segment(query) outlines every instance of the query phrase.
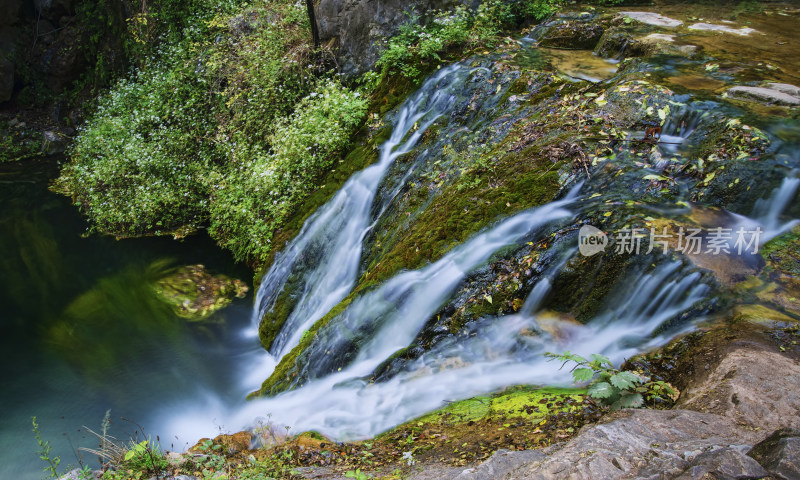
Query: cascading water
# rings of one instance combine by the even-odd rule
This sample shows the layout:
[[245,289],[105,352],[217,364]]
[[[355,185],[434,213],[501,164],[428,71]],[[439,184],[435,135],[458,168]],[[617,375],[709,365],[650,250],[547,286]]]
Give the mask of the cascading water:
[[516,244],[531,232],[551,222],[569,217],[570,213],[564,208],[574,197],[574,192],[564,200],[551,203],[545,206],[518,214],[464,243],[436,262],[420,270],[401,273],[374,290],[358,298],[339,316],[330,322],[305,351],[305,370],[299,378],[313,378],[324,375],[353,361],[352,371],[367,375],[381,362],[397,350],[408,346],[427,320],[439,309],[467,274],[486,261],[496,251],[503,247]]
[[[444,402],[521,383],[548,384],[569,383],[568,375],[545,361],[543,352],[570,350],[581,354],[602,353],[617,362],[635,352],[665,342],[669,336],[655,334],[705,296],[709,289],[700,280],[702,276],[677,262],[666,263],[632,278],[631,290],[619,292],[608,310],[586,325],[563,323],[556,326],[563,335],[551,335],[537,313],[551,289],[551,279],[575,252],[573,248],[539,278],[518,314],[477,320],[465,326],[467,334],[449,337],[375,384],[366,379],[397,350],[407,347],[470,273],[486,263],[495,252],[529,239],[543,238],[552,231],[542,227],[572,218],[568,207],[575,206],[578,187],[565,198],[507,218],[451,250],[439,260],[418,270],[402,272],[358,297],[320,329],[295,361],[294,389],[271,398],[254,400],[235,410],[220,404],[198,406],[203,415],[187,410],[182,416],[168,415],[163,420],[171,431],[200,436],[213,429],[213,425],[203,425],[197,418],[213,418],[213,424],[234,428],[252,425],[255,418],[269,414],[272,421],[299,431],[312,429],[337,439],[368,437],[438,407]],[[416,162],[400,165],[389,179],[383,180],[396,158],[414,149],[427,127],[456,108],[458,92],[476,70],[457,65],[440,70],[400,107],[390,139],[381,148],[379,161],[351,178],[335,196],[308,220],[299,234],[280,254],[262,281],[252,321],[255,326],[274,307],[283,289],[291,288],[293,308],[271,348],[271,366],[300,342],[303,333],[349,294],[357,278],[366,237],[407,181]],[[488,97],[503,97],[502,89],[491,89]],[[418,160],[425,161],[427,153],[419,151]],[[256,375],[263,381],[266,372]]]
[[[569,374],[548,361],[542,354],[567,350],[584,355],[600,352],[618,363],[634,352],[664,343],[680,330],[671,329],[658,336],[654,332],[704,298],[709,289],[701,280],[701,276],[678,262],[670,262],[634,277],[629,290],[616,293],[608,310],[586,325],[565,322],[558,327],[564,335],[552,336],[539,327],[536,311],[550,289],[550,275],[543,276],[531,292],[519,314],[474,322],[466,339],[443,342],[384,382],[370,383],[363,378],[391,349],[371,349],[375,356],[364,359],[338,371],[311,381],[295,390],[271,398],[254,400],[233,414],[220,407],[214,421],[229,425],[247,425],[267,414],[275,424],[291,426],[293,432],[313,430],[338,440],[366,438],[439,407],[446,401],[456,400],[515,384],[569,384]],[[197,419],[210,417],[206,406],[201,417],[189,411],[182,417],[169,417],[170,430],[202,434],[214,426],[198,423]],[[467,243],[474,248],[480,239],[509,228],[503,224]],[[432,303],[426,311],[416,311],[420,318],[427,318],[439,308]],[[417,329],[412,321],[405,334]],[[368,316],[360,320],[368,324],[374,317]],[[377,338],[389,330],[379,330]],[[445,258],[443,262],[453,262],[453,258]],[[691,327],[685,323],[677,329]]]
[[[302,276],[301,284],[292,286],[301,291],[294,308],[269,350],[277,360],[298,343],[304,331],[342,300],[350,291],[357,277],[363,239],[371,225],[370,212],[379,186],[387,170],[398,157],[410,151],[420,139],[422,134],[452,103],[450,90],[459,87],[470,70],[457,64],[443,69],[426,81],[417,93],[407,100],[401,108],[390,138],[382,145],[378,162],[353,176],[338,193],[309,219],[295,239],[280,253],[264,278],[258,291],[253,321],[257,326],[266,312],[273,308],[278,297],[292,275]],[[402,184],[389,187],[395,194]]]
[[799,220],[782,221],[780,217],[784,212],[795,197],[800,186],[800,178],[785,177],[780,187],[776,188],[767,199],[759,199],[754,206],[752,217],[757,220],[765,231],[765,235],[761,238],[762,243],[766,242],[792,228],[800,222]]

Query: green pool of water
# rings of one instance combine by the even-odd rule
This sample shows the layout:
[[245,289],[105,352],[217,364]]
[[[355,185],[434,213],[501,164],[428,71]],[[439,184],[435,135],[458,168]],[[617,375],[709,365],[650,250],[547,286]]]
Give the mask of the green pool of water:
[[[120,240],[86,233],[87,225],[67,199],[48,191],[46,186],[58,169],[54,161],[40,164],[0,165],[0,348],[3,377],[0,393],[0,478],[22,480],[42,478],[43,463],[38,459],[36,442],[31,431],[31,417],[37,415],[43,437],[53,443],[53,454],[61,457],[62,467],[78,464],[81,446],[96,447],[96,440],[82,430],[83,424],[97,431],[106,410],[111,410],[112,434],[124,440],[139,427],[122,419],[126,418],[143,426],[147,434],[163,435],[152,416],[184,405],[209,391],[236,402],[245,391],[231,374],[243,360],[242,352],[258,350],[256,339],[239,338],[250,319],[251,298],[237,300],[210,323],[194,324],[178,317],[152,293],[151,283],[171,265],[203,263],[212,272],[249,280],[253,273],[235,262],[203,234],[181,242],[166,238]],[[164,448],[184,449],[189,439],[161,437]],[[97,461],[83,453],[83,462]]]

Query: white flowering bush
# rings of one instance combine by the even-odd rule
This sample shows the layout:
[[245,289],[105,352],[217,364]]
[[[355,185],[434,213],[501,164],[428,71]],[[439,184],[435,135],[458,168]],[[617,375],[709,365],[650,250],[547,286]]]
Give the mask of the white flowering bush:
[[[133,78],[120,81],[106,96],[100,99],[98,110],[82,129],[71,153],[72,161],[63,170],[57,182],[58,189],[69,192],[76,202],[101,230],[124,236],[165,232],[181,227],[197,227],[206,219],[209,190],[206,180],[208,172],[223,161],[223,151],[214,143],[208,140],[214,133],[213,111],[196,76],[191,71],[174,64],[163,64],[141,72]],[[185,53],[176,48],[171,57],[179,60]]]
[[280,227],[299,202],[317,187],[315,182],[330,168],[366,115],[368,102],[358,94],[331,80],[324,82],[300,102],[295,112],[289,117],[278,122],[269,142],[273,151],[268,152],[258,147],[241,147],[235,155],[243,159],[216,188],[211,202],[211,232],[222,245],[232,250],[237,258],[263,259],[270,251],[272,234]]
[[258,260],[269,253],[271,237],[337,158],[365,115],[368,101],[310,66],[311,39],[305,5],[285,0],[245,8],[209,19],[205,13],[189,23],[192,30],[179,41],[168,41],[153,49],[152,56],[135,75],[116,84],[100,101],[98,109],[80,132],[55,188],[70,195],[98,230],[120,236],[180,233],[207,226],[219,243],[233,250],[239,260]]

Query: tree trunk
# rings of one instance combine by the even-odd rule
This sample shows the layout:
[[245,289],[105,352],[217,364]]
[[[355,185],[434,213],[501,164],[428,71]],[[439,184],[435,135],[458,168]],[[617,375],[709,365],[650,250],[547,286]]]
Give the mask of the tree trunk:
[[314,0],[306,0],[307,10],[312,32],[313,42],[315,50],[319,49],[320,44],[319,33],[317,24],[316,19],[314,5]]

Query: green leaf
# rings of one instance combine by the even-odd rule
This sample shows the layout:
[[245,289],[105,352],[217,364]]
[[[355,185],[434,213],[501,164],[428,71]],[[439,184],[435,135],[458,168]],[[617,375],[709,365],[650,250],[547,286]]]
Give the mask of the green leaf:
[[611,406],[612,410],[616,410],[622,408],[638,408],[644,406],[644,399],[641,394],[637,393],[627,394],[623,395],[615,402]]
[[583,382],[591,380],[593,378],[595,371],[589,368],[578,368],[572,372],[575,382]]
[[621,390],[627,390],[633,388],[637,384],[642,383],[642,380],[639,376],[632,372],[627,371],[623,371],[616,374],[612,376],[609,380],[612,385]]
[[670,178],[660,175],[654,174],[650,174],[643,177],[644,180],[667,181]]
[[608,383],[604,382],[600,382],[590,386],[587,393],[594,398],[598,398],[602,399],[611,397],[615,392],[614,388]]
[[607,357],[602,355],[596,354],[592,354],[591,357],[593,360],[598,361],[601,365],[604,364],[609,365],[607,366],[612,366],[612,364],[611,360]]

